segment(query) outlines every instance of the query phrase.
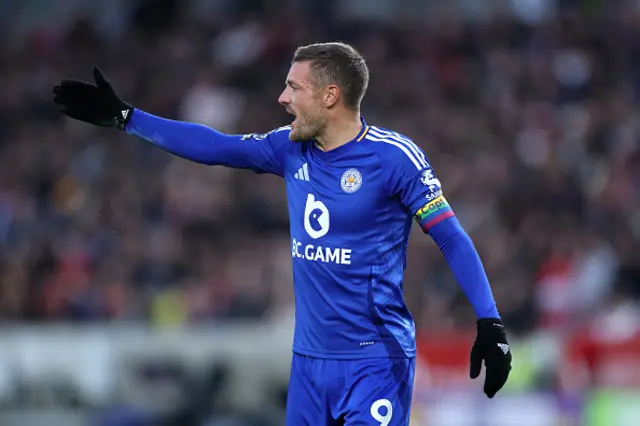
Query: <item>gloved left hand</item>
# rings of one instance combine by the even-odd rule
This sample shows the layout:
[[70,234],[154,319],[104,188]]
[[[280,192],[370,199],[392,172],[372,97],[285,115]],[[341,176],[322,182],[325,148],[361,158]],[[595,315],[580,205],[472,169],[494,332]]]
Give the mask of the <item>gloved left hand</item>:
[[503,387],[507,380],[511,369],[512,356],[501,319],[484,318],[477,321],[477,333],[475,341],[471,351],[470,376],[473,380],[480,375],[483,360],[485,365],[485,377],[484,392],[488,398],[493,398],[498,391]]

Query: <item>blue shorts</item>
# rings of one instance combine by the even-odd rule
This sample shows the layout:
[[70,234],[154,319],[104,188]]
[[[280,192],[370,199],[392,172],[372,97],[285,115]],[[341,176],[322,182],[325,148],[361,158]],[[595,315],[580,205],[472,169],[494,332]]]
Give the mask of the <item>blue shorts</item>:
[[412,393],[415,371],[415,358],[375,358],[347,360],[323,359],[294,354],[288,391],[286,421],[287,426],[409,426]]

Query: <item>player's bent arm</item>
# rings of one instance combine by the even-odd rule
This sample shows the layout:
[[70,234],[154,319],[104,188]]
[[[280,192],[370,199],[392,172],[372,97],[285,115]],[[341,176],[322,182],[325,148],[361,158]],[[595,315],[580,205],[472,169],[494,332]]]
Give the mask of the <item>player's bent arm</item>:
[[221,165],[235,168],[252,169],[259,173],[271,173],[283,176],[282,166],[283,162],[282,155],[284,145],[280,136],[276,142],[275,131],[265,135],[229,135],[200,124],[174,120],[163,118],[135,109],[125,129],[128,134],[137,136],[168,152],[194,162],[210,165]]
[[439,247],[458,282],[473,306],[478,318],[499,318],[496,306],[488,280],[479,256],[471,240],[458,221],[443,194],[441,183],[437,177],[425,153],[407,137],[392,131],[376,129],[374,130],[376,145],[381,152],[380,158],[383,170],[388,173],[387,182],[389,196],[398,199],[407,212],[412,212],[422,229],[432,237]]
[[478,319],[489,318],[500,318],[488,279],[481,260],[472,241],[455,216],[450,216],[429,227],[428,233],[439,247],[458,283],[462,288],[473,307]]
[[482,262],[469,236],[463,229],[443,194],[442,186],[424,152],[409,139],[397,133],[378,130],[375,134],[381,147],[386,149],[385,155],[381,157],[382,170],[389,173],[387,181],[390,196],[398,200],[408,213],[414,214],[416,220],[425,232],[429,234],[439,247],[457,281],[471,303],[478,318],[477,325],[477,335],[471,352],[470,375],[472,379],[479,377],[483,361],[486,369],[484,392],[490,399],[500,390],[508,378],[512,357],[504,330]]

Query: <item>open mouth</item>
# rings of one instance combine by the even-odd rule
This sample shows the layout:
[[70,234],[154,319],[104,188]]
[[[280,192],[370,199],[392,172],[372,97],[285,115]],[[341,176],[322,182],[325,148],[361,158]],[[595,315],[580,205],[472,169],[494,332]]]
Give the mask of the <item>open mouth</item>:
[[293,112],[287,109],[287,112],[294,117],[294,119],[291,123],[291,127],[293,127],[295,122],[297,118],[296,114]]

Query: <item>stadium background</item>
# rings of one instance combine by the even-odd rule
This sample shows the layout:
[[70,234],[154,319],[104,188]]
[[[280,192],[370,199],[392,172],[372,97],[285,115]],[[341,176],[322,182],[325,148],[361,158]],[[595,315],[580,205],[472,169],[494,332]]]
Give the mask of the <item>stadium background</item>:
[[353,43],[366,56],[373,78],[362,110],[367,120],[405,133],[425,149],[460,220],[472,236],[483,259],[513,345],[514,369],[506,389],[489,403],[481,393],[481,383],[467,379],[467,360],[474,328],[474,315],[434,244],[416,228],[410,244],[405,292],[419,329],[420,366],[415,393],[413,425],[479,426],[484,425],[640,425],[640,310],[640,120],[640,2],[611,0],[296,0],[3,0],[0,4],[0,302],[0,424],[4,426],[149,425],[269,426],[282,424],[292,330],[292,286],[285,192],[279,178],[188,163],[116,131],[98,129],[65,119],[52,109],[50,87],[63,77],[89,79],[91,64],[99,64],[125,99],[154,114],[203,123],[227,132],[262,132],[291,121],[276,102],[295,46],[312,42],[338,40]]

